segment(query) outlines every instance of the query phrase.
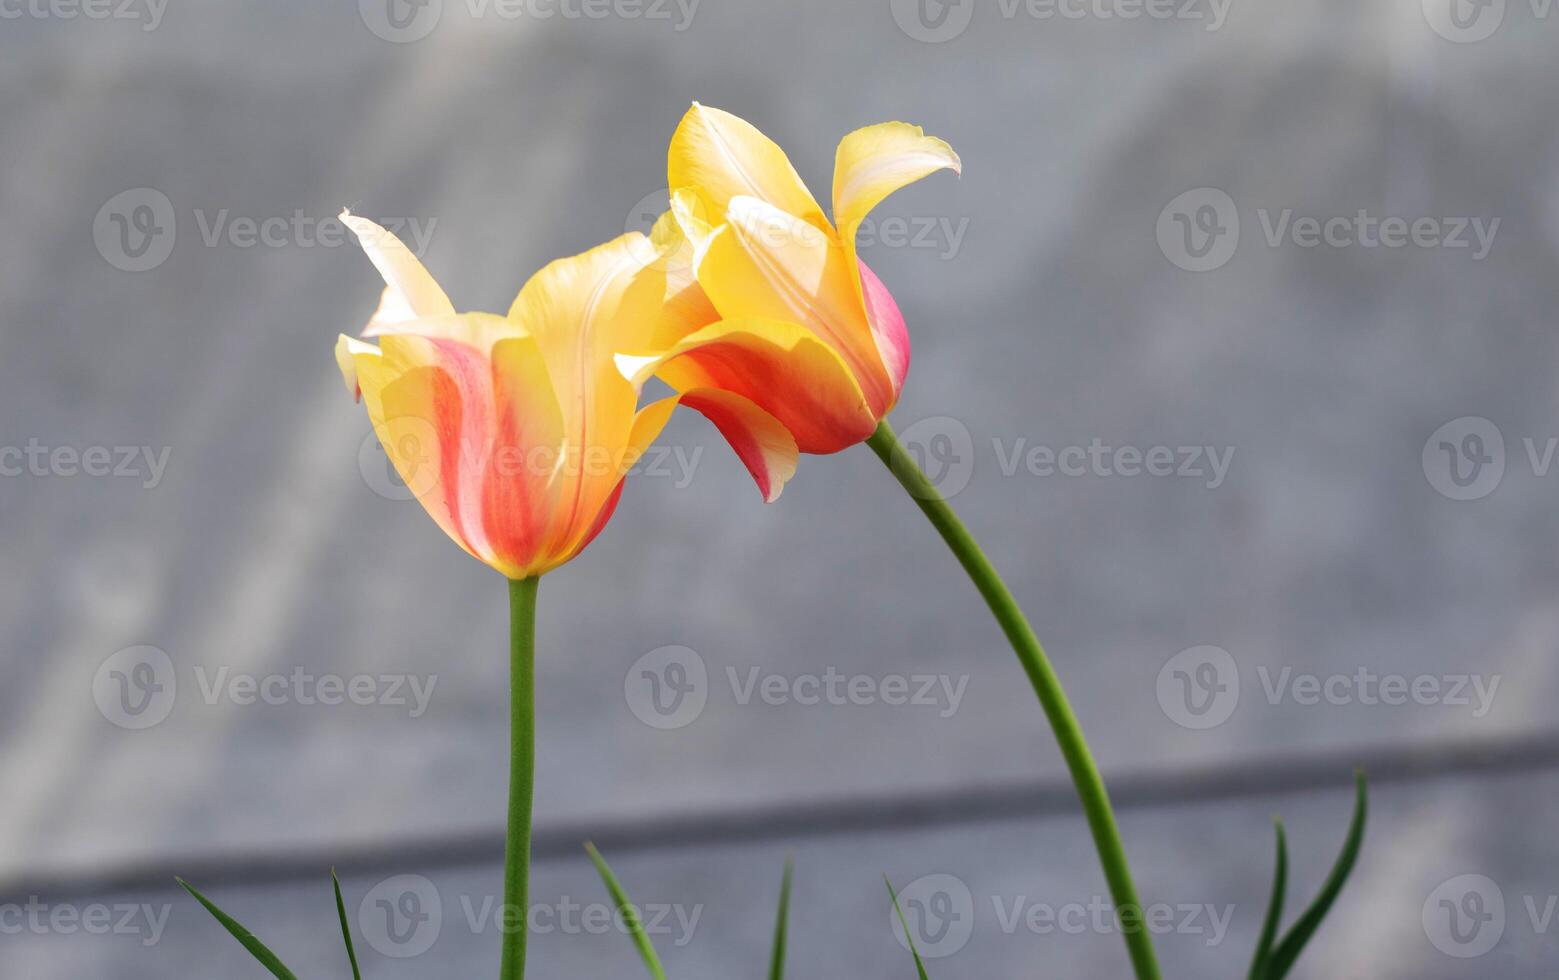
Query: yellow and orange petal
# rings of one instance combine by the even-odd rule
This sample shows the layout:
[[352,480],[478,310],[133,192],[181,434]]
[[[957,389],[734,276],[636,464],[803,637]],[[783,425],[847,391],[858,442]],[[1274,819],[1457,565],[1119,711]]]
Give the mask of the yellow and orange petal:
[[827,218],[781,148],[756,128],[736,115],[695,102],[684,116],[672,138],[668,153],[668,187],[673,190],[689,189],[696,195],[706,216],[723,216],[732,197],[747,196],[758,198],[821,229],[828,229]]
[[617,359],[625,375],[640,383],[654,373],[681,393],[713,388],[739,395],[777,420],[791,435],[799,452],[832,453],[864,440],[874,431],[877,419],[848,366],[836,351],[805,328],[792,322],[750,319],[721,321],[685,337],[671,349],[646,356],[625,356]]
[[[668,290],[667,309],[655,338],[661,351],[681,345],[682,355],[660,359],[659,374],[681,392],[714,386],[743,396],[789,428],[802,452],[833,452],[866,438],[896,403],[908,370],[911,350],[903,316],[887,287],[858,257],[855,236],[866,215],[891,193],[940,169],[961,172],[961,161],[945,141],[926,136],[920,127],[896,122],[867,127],[846,135],[836,152],[832,224],[823,214],[782,150],[753,126],[731,114],[695,103],[678,126],[667,157],[673,206],[656,230],[656,247],[692,261],[697,284]],[[790,338],[745,344],[736,355],[728,338],[691,349],[683,341],[696,336],[707,340],[707,322],[716,315],[725,321],[793,323],[834,353],[855,385],[839,384],[837,366]],[[778,369],[769,362],[779,350],[804,351],[805,366],[797,370]],[[850,402],[855,395],[864,399],[869,426]],[[773,331],[765,326],[755,332],[774,340]],[[828,378],[820,390],[812,375]]]
[[623,345],[640,345],[647,339],[665,289],[664,274],[643,274],[654,249],[642,235],[631,235],[544,268],[525,285],[508,316],[447,311],[448,300],[416,258],[370,221],[353,218],[351,224],[385,277],[387,290],[371,326],[379,346],[342,336],[335,352],[349,389],[361,395],[383,447],[406,484],[442,530],[468,552],[512,579],[540,574],[573,558],[601,531],[620,497],[624,475],[664,426],[675,398],[638,410],[636,388],[616,370],[611,355]]
[[885,284],[857,257],[856,236],[861,223],[876,206],[896,191],[944,168],[961,175],[961,160],[946,141],[924,135],[923,128],[898,121],[861,128],[843,137],[836,152],[833,194],[833,213],[838,235],[852,263],[858,267],[857,287],[884,367],[891,380],[895,403],[908,371],[910,353],[909,340],[903,317]]
[[355,234],[368,257],[384,278],[386,285],[378,308],[363,332],[363,336],[374,336],[385,327],[424,317],[453,316],[456,311],[446,294],[416,256],[397,236],[372,221],[352,215],[347,209],[338,216]]
[[894,192],[942,169],[949,169],[961,175],[961,160],[945,141],[925,135],[921,127],[899,122],[890,122],[857,129],[843,138],[836,151],[833,193],[834,224],[842,241],[854,256],[856,231],[869,212]]
[[756,198],[736,197],[727,210],[727,224],[708,241],[697,267],[698,281],[716,309],[728,320],[778,320],[800,324],[836,352],[848,365],[874,414],[884,414],[893,401],[891,382],[885,370],[856,285],[859,274],[844,249],[830,236]]

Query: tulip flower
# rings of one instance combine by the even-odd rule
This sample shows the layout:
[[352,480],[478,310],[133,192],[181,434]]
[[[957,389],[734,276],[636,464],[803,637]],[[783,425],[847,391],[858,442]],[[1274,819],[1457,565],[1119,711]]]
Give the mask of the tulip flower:
[[[886,422],[903,386],[910,358],[905,320],[888,290],[856,254],[855,234],[866,215],[892,192],[943,168],[961,173],[960,159],[946,142],[926,136],[920,127],[897,122],[867,127],[845,136],[836,152],[831,223],[779,147],[748,123],[729,113],[694,103],[672,137],[667,162],[673,206],[653,234],[670,270],[686,267],[688,274],[667,273],[667,309],[650,352],[616,359],[626,376],[638,384],[654,373],[680,392],[720,390],[749,402],[780,423],[794,444],[771,445],[761,454],[730,425],[722,429],[771,501],[801,452],[827,454],[864,442],[875,452],[920,507],[970,576],[1011,643],[1054,732],[1088,818],[1111,894],[1124,918],[1141,914],[1108,794],[1058,677],[1017,603],[985,555]],[[1150,934],[1141,928],[1123,931],[1138,980],[1159,980]]]
[[[526,282],[507,314],[460,313],[417,258],[394,235],[370,221],[342,213],[387,284],[363,334],[379,343],[342,336],[335,351],[347,388],[364,402],[384,450],[422,507],[457,545],[510,579],[511,641],[511,757],[504,904],[525,923],[533,772],[535,603],[539,576],[578,555],[605,526],[622,492],[623,480],[680,400],[705,413],[725,431],[740,431],[773,442],[779,426],[733,396],[716,391],[667,398],[639,409],[637,388],[618,372],[613,355],[648,344],[664,319],[667,273],[655,261],[662,255],[643,234],[628,234],[576,257],[554,261]],[[511,980],[524,976],[525,930],[504,934],[501,978]]]
[[940,169],[962,170],[959,159],[948,144],[904,123],[885,123],[852,132],[838,144],[830,222],[781,149],[753,126],[732,114],[694,103],[670,143],[668,173],[674,204],[656,239],[680,235],[689,251],[690,280],[673,289],[675,304],[657,339],[659,348],[618,359],[626,375],[639,383],[656,374],[681,393],[721,390],[752,403],[784,427],[781,441],[755,439],[731,419],[721,426],[753,474],[767,500],[774,500],[795,466],[797,452],[829,454],[866,440],[896,403],[908,369],[911,349],[904,319],[890,292],[857,255],[855,234],[870,211],[893,192]]
[[637,392],[614,368],[612,354],[642,342],[662,300],[654,277],[642,274],[656,255],[644,235],[627,235],[577,257],[559,260],[540,271],[525,285],[506,316],[457,312],[435,280],[399,239],[369,220],[344,214],[386,282],[381,301],[363,333],[378,345],[342,335],[336,355],[348,388],[364,402],[381,443],[406,485],[442,530],[472,555],[515,581],[539,575],[572,559],[603,529],[621,495],[625,475],[666,423],[676,398],[636,409]]

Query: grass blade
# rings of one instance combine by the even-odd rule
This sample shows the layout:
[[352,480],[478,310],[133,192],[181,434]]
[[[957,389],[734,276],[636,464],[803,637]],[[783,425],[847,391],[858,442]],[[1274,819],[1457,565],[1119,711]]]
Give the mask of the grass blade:
[[787,924],[793,873],[793,860],[788,854],[784,864],[781,890],[769,976],[771,980],[783,980],[787,935]]
[[647,968],[655,980],[665,980],[665,973],[651,942],[644,930],[639,911],[629,900],[618,881],[593,843],[586,843],[585,848],[630,930],[632,937]]
[[896,913],[902,927],[916,965],[919,980],[928,980],[928,976],[915,944],[913,936],[906,918],[899,904],[896,893],[889,879],[884,878]]
[[1281,920],[1286,888],[1288,864],[1285,829],[1280,819],[1274,819],[1276,837],[1276,862],[1273,884],[1268,909],[1257,944],[1249,975],[1249,980],[1264,980]]
[[338,877],[332,868],[331,875],[339,919],[354,980],[362,980],[349,927],[346,910]]
[[1341,852],[1319,894],[1282,940],[1269,961],[1265,980],[1283,980],[1304,947],[1312,937],[1343,887],[1354,866],[1362,843],[1367,815],[1367,793],[1365,776],[1362,770],[1356,772],[1356,802],[1348,834]]
[[247,950],[278,980],[297,980],[296,976],[262,943],[246,928],[224,912],[201,894],[192,886],[181,878],[176,878],[177,883],[193,897]]

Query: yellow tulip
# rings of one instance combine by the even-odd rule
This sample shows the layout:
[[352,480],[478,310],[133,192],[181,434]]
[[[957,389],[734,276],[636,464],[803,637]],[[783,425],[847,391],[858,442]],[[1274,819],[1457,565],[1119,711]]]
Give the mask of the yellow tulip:
[[[643,234],[628,234],[583,254],[553,262],[527,281],[506,316],[459,312],[419,260],[399,239],[373,222],[342,214],[386,282],[379,306],[363,332],[379,345],[341,335],[335,353],[348,388],[365,403],[378,438],[407,486],[440,527],[467,552],[515,581],[542,574],[573,558],[600,532],[616,506],[627,473],[660,431],[680,398],[674,396],[638,409],[638,390],[614,366],[614,354],[644,348],[662,319],[667,274],[656,265],[657,251]],[[753,412],[722,393],[703,393],[689,402],[717,420]],[[744,430],[763,431],[763,419],[741,423]]]
[[[924,135],[922,128],[895,121],[850,132],[839,144],[834,172],[833,222],[829,221],[781,149],[753,126],[732,114],[694,103],[671,141],[668,162],[672,207],[653,232],[664,259],[680,251],[682,261],[666,260],[669,299],[652,348],[617,360],[625,376],[637,383],[658,375],[691,402],[719,391],[762,410],[716,421],[749,468],[767,500],[775,499],[795,468],[797,452],[833,453],[867,439],[896,403],[908,369],[911,348],[902,314],[888,290],[857,256],[855,236],[866,214],[893,192],[942,168],[961,173],[961,161],[947,143]],[[765,439],[742,428],[760,419]],[[783,439],[773,439],[771,419],[782,427]]]

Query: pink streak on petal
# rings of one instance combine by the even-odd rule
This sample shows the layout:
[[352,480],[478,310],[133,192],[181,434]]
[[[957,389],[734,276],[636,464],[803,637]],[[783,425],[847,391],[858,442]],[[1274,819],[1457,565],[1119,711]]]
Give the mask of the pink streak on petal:
[[427,338],[437,354],[438,366],[443,373],[435,404],[437,415],[435,423],[441,448],[441,476],[453,522],[467,547],[486,562],[493,559],[483,519],[483,488],[490,447],[494,444],[495,424],[490,370],[487,359],[474,348],[450,340]]
[[895,400],[901,390],[908,371],[910,359],[910,340],[902,313],[888,289],[864,262],[858,259],[862,287],[868,318],[879,353],[893,386]]
[[494,435],[482,479],[481,520],[488,545],[495,559],[510,568],[525,568],[535,559],[539,548],[540,528],[539,498],[544,492],[547,474],[534,472],[537,462],[513,407],[519,402],[520,394],[505,388],[505,378],[494,370],[492,383],[496,394],[494,401],[499,407]]

